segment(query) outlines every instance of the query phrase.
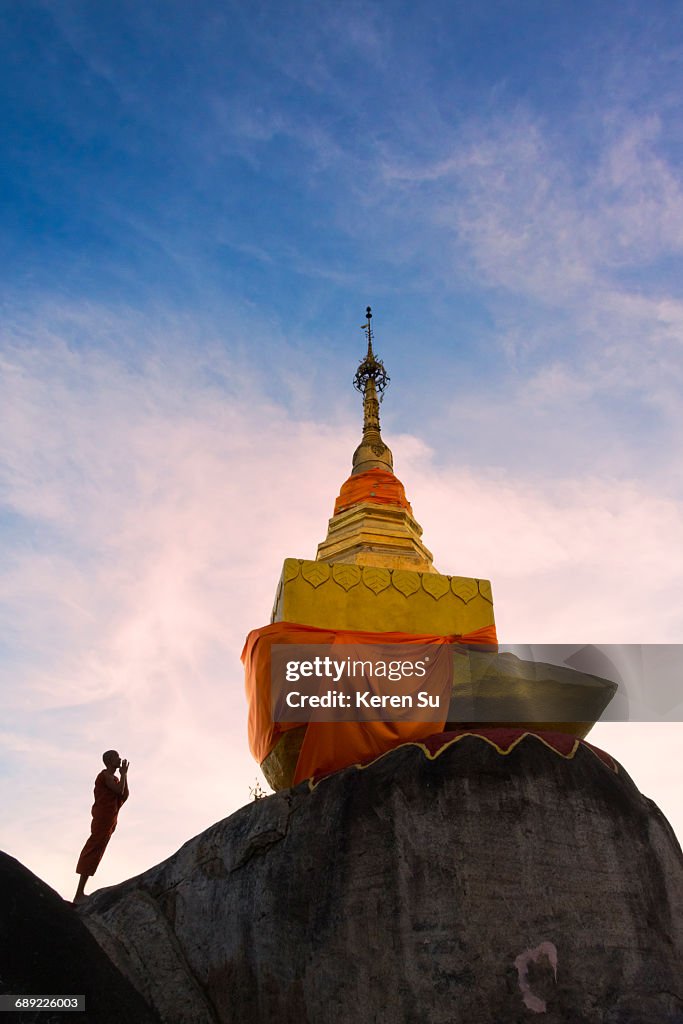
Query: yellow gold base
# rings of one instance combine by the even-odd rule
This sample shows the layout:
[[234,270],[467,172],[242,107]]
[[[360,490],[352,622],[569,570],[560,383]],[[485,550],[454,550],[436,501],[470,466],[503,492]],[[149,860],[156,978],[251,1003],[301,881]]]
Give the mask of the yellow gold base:
[[303,560],[290,558],[285,560],[271,620],[275,622],[286,621],[323,628],[357,630],[373,632],[401,632],[442,636],[470,633],[495,623],[490,581],[398,569]]

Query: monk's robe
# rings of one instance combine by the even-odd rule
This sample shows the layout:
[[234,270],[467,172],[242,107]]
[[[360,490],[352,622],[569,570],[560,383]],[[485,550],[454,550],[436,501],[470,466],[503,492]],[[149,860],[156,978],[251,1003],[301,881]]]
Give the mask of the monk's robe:
[[76,873],[90,876],[94,874],[101,860],[108,843],[116,827],[118,813],[121,806],[127,797],[121,797],[107,786],[104,777],[107,773],[105,768],[96,777],[94,789],[94,803],[92,807],[92,816],[91,833],[82,850],[77,864]]

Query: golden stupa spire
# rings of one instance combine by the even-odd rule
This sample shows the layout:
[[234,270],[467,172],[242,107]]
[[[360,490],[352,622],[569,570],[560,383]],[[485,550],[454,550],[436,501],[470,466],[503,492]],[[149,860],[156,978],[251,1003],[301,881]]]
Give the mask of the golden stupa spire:
[[390,379],[381,360],[376,356],[373,349],[372,312],[369,305],[366,310],[366,323],[362,328],[367,334],[367,352],[354,377],[354,386],[363,396],[364,418],[362,439],[353,456],[351,477],[342,485],[328,529],[327,538],[318,546],[317,561],[321,561],[435,573],[430,552],[421,541],[422,529],[414,518],[402,484],[393,474],[393,457],[390,448],[383,442],[380,431],[379,404]]
[[391,451],[381,438],[379,412],[379,405],[384,391],[390,380],[382,362],[375,356],[372,345],[373,335],[371,323],[372,317],[371,306],[366,307],[366,323],[360,328],[367,332],[367,354],[359,366],[354,379],[354,386],[363,396],[364,415],[363,432],[361,443],[354,453],[352,475],[358,474],[370,469],[386,469],[393,472],[393,459]]

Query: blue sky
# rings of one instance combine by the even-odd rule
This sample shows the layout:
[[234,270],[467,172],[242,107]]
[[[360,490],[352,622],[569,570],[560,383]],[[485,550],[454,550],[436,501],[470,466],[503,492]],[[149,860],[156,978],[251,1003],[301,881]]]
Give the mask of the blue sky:
[[[2,373],[1,567],[6,767],[12,778],[10,850],[65,891],[85,826],[92,764],[114,730],[145,778],[136,813],[153,823],[144,844],[122,836],[110,880],[141,869],[244,801],[255,776],[244,741],[239,655],[245,632],[266,621],[282,558],[314,553],[357,441],[360,408],[350,382],[363,345],[360,327],[367,302],[375,309],[377,347],[393,379],[381,412],[385,434],[439,569],[492,578],[500,633],[512,642],[679,642],[683,633],[682,563],[683,185],[681,181],[683,10],[675,3],[422,3],[37,3],[5,4],[0,42],[3,129],[0,138]],[[179,815],[162,804],[149,818],[166,765],[180,739],[195,757]],[[614,742],[652,771],[662,736],[632,726]],[[662,763],[661,777],[633,775],[673,818],[683,814]],[[65,822],[60,848],[47,855],[40,844],[51,813]],[[43,793],[38,764],[49,763],[52,790]]]
[[[580,411],[575,400],[559,408],[560,431],[572,430],[588,411],[611,459],[624,457],[621,434],[627,431],[639,457],[659,461],[667,417],[641,373],[641,360],[668,359],[669,337],[680,324],[680,10],[673,4],[492,4],[477,12],[470,5],[332,4],[45,4],[25,3],[8,9],[1,53],[7,103],[2,157],[7,205],[3,249],[5,295],[11,307],[35,309],[36,298],[81,306],[85,302],[191,318],[200,341],[207,332],[233,348],[235,325],[268,364],[286,339],[288,358],[322,349],[321,376],[308,400],[312,413],[327,408],[339,357],[356,358],[353,331],[366,301],[374,303],[400,389],[401,415],[437,439],[445,416],[432,399],[466,398],[486,378],[489,401],[500,403],[500,390],[522,392],[551,366],[571,389],[581,377]],[[517,420],[511,444],[492,452],[488,438],[479,457],[509,465],[515,447],[532,445],[534,464],[548,473],[547,447],[539,444],[535,412],[527,428]],[[466,453],[465,423],[452,408],[447,415],[459,456]],[[572,458],[578,466],[597,453],[579,429]],[[419,350],[420,374],[409,370]]]

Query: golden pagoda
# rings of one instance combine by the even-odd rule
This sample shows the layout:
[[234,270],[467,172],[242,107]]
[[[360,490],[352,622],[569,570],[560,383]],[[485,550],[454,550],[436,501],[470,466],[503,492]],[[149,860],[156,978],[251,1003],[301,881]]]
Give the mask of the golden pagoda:
[[[437,573],[401,481],[393,473],[393,454],[381,436],[379,406],[390,378],[373,348],[372,310],[366,307],[367,350],[353,381],[363,398],[363,433],[352,459],[351,474],[339,491],[325,539],[319,544],[315,560],[286,557],[277,589],[270,625],[250,633],[243,654],[247,683],[250,745],[270,785],[277,791],[318,773],[329,772],[377,755],[402,742],[419,741],[443,730],[508,726],[585,736],[615,692],[614,683],[558,666],[524,661],[511,654],[498,654],[491,583],[483,579]],[[270,703],[270,645],[333,642],[400,642],[405,639],[451,644],[453,650],[452,701],[442,722],[387,728],[386,722],[376,723],[274,723]]]

